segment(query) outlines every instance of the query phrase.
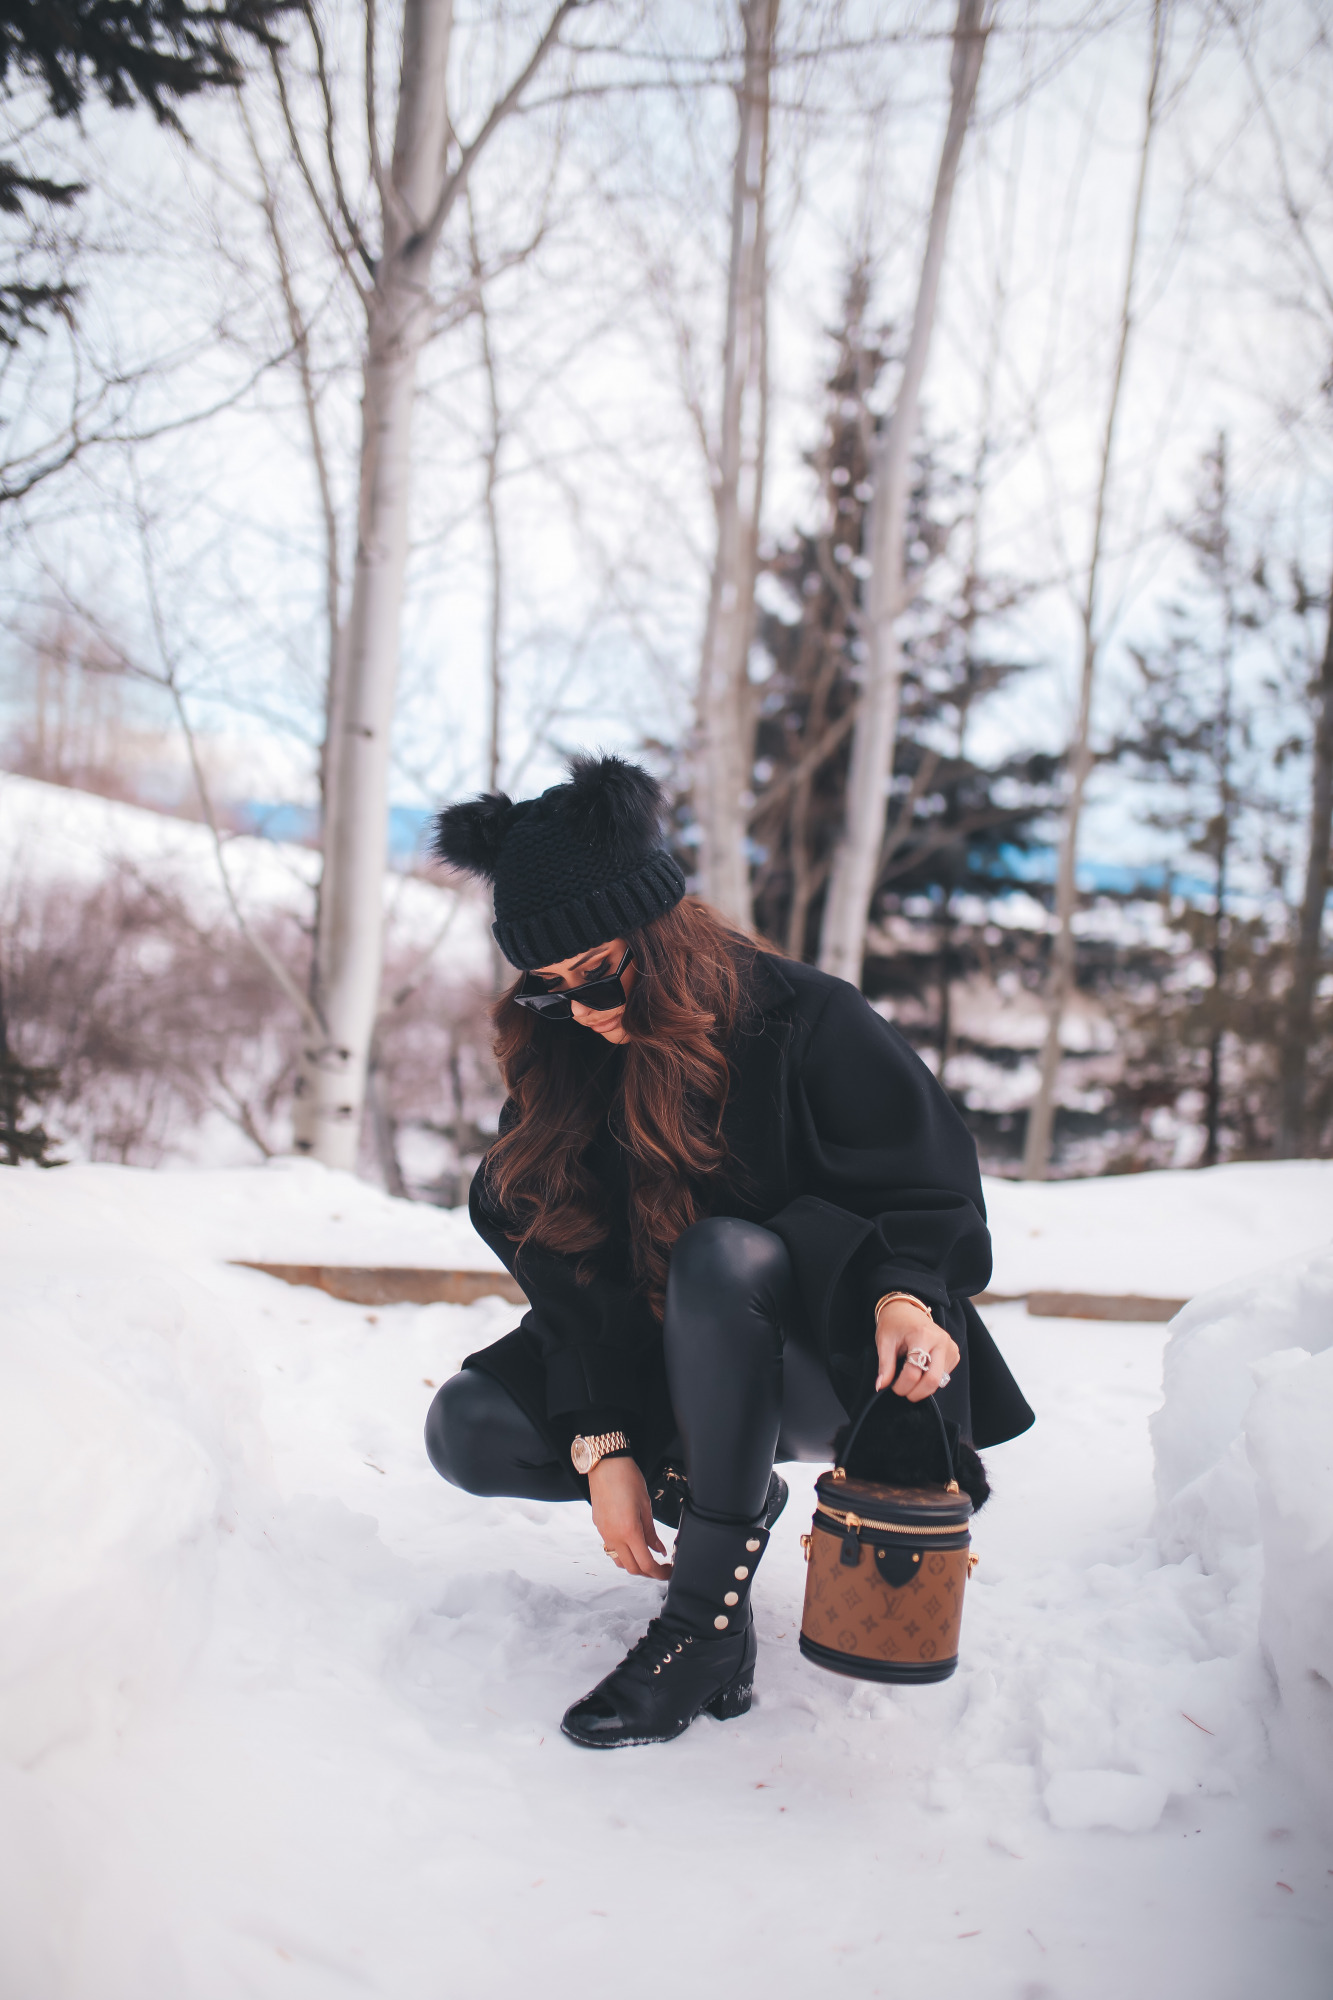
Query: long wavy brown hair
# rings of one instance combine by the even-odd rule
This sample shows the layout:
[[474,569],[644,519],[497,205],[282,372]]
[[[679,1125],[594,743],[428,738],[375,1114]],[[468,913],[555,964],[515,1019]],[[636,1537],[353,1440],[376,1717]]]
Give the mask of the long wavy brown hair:
[[707,1189],[729,1157],[721,1126],[730,1083],[726,1047],[752,1010],[749,977],[757,947],[698,899],[687,898],[651,924],[627,934],[637,975],[622,1017],[629,1043],[618,1048],[573,1021],[551,1022],[513,1003],[520,979],[495,1004],[496,1054],[511,1100],[502,1134],[485,1157],[489,1190],[512,1224],[509,1233],[521,1250],[527,1244],[579,1256],[578,1275],[585,1283],[598,1267],[595,1253],[613,1232],[606,1192],[587,1156],[604,1119],[611,1142],[622,1148],[628,1190],[631,1275],[660,1317],[671,1249],[682,1232],[707,1211]]

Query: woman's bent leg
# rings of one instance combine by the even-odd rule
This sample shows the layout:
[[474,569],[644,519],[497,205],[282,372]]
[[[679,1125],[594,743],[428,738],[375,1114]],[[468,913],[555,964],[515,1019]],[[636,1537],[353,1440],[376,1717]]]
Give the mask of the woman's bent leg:
[[765,1507],[783,1415],[785,1330],[796,1324],[800,1309],[785,1248],[773,1233],[734,1218],[711,1218],[686,1230],[674,1248],[669,1269],[663,1337],[668,1385],[685,1452],[689,1491],[675,1542],[671,1580],[659,1615],[619,1667],[564,1715],[563,1732],[585,1748],[610,1748],[672,1739],[706,1709],[720,1720],[742,1715],[750,1706],[757,1649],[749,1596],[774,1515]]
[[476,1495],[516,1497],[544,1501],[570,1501],[586,1497],[567,1461],[553,1455],[550,1444],[500,1383],[480,1370],[469,1367],[445,1382],[432,1401],[425,1428],[426,1450],[436,1470],[450,1483]]
[[751,1521],[762,1508],[780,1436],[786,1456],[819,1458],[831,1452],[833,1433],[846,1418],[808,1332],[785,1245],[769,1230],[735,1218],[709,1218],[686,1231],[674,1248],[668,1280],[664,1332],[668,1384],[685,1451],[692,1507],[715,1520]]

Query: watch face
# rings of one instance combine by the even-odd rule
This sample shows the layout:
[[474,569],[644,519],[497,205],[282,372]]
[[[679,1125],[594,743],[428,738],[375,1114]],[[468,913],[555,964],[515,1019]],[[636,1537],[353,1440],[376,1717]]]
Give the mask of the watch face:
[[590,1470],[594,1461],[592,1447],[586,1438],[579,1436],[572,1441],[571,1456],[576,1471],[585,1476]]

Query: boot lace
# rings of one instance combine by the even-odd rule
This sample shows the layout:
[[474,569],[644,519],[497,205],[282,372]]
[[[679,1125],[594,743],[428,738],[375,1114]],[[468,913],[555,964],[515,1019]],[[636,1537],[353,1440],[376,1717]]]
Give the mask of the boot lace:
[[635,1678],[648,1680],[666,1673],[694,1643],[692,1635],[671,1630],[658,1618],[653,1618],[641,1639],[630,1649],[621,1665],[620,1672],[632,1671]]

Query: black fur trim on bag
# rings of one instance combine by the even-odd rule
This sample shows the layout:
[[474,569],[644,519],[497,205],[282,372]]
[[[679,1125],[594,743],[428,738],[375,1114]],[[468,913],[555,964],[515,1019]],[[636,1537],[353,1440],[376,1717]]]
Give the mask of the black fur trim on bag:
[[[901,1397],[883,1396],[868,1414],[856,1438],[851,1459],[846,1462],[847,1476],[899,1486],[938,1486],[943,1484],[943,1453],[936,1414],[923,1402],[912,1403]],[[974,1512],[983,1506],[991,1491],[984,1465],[974,1447],[960,1436],[957,1425],[945,1419],[957,1484],[971,1499]],[[834,1446],[840,1463],[850,1424],[838,1433]]]

